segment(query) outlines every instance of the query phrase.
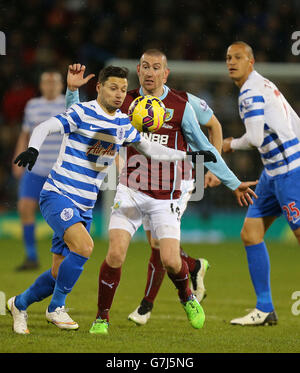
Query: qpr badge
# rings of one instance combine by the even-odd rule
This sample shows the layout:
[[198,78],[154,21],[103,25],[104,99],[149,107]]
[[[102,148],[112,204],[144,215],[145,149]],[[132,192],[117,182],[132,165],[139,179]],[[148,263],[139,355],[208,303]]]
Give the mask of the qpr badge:
[[125,129],[122,127],[121,127],[117,129],[116,133],[117,137],[120,141],[124,139],[125,135]]
[[248,110],[249,109],[253,106],[253,100],[250,96],[250,98],[245,98],[242,102],[242,106],[246,109]]
[[65,221],[70,221],[68,220],[72,219],[74,213],[72,208],[67,208],[63,209],[60,215],[61,219]]

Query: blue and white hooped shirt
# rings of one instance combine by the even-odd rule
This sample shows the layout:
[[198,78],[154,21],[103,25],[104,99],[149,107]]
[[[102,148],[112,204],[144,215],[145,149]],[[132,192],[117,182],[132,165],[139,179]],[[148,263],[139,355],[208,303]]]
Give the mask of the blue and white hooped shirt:
[[59,155],[57,161],[53,167],[43,188],[44,190],[53,191],[62,194],[71,199],[76,206],[85,211],[94,207],[101,184],[107,173],[108,168],[113,162],[121,146],[140,141],[140,134],[131,124],[127,115],[123,113],[119,110],[112,116],[105,113],[96,100],[72,105],[64,114],[56,115],[56,119],[60,122],[63,127],[64,135]]
[[262,144],[258,149],[267,174],[271,177],[284,174],[296,168],[300,167],[300,145],[295,128],[300,127],[300,120],[291,107],[285,98],[274,84],[254,70],[240,89],[239,100],[239,110],[240,116],[246,126],[250,126],[260,120],[264,133],[264,139]]

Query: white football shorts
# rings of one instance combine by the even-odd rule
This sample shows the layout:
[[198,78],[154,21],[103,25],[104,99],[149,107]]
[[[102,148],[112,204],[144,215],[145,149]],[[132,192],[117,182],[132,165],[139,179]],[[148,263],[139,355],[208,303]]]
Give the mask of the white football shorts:
[[[181,183],[181,195],[177,202],[180,209],[180,219],[187,207],[188,201],[190,200],[194,187],[194,180],[182,180]],[[151,230],[150,221],[148,215],[145,215],[142,220],[143,228],[146,232]],[[152,235],[153,238],[157,238],[155,237]]]
[[132,237],[142,224],[144,219],[148,219],[152,237],[159,240],[163,238],[173,238],[180,241],[180,220],[182,215],[180,210],[179,199],[175,200],[161,200],[155,199],[139,191],[134,190],[127,187],[122,184],[118,184],[110,219],[109,229],[123,229],[129,232]]

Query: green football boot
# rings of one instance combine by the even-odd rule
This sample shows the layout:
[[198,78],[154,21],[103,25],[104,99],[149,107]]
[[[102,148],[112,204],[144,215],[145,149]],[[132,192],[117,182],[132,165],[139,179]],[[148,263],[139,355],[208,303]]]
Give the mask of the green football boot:
[[186,302],[182,304],[187,315],[189,321],[193,328],[198,329],[202,328],[204,324],[205,319],[205,315],[204,311],[202,307],[197,300],[194,295],[193,295],[191,299]]
[[90,327],[89,333],[93,334],[106,335],[108,334],[108,328],[109,324],[106,319],[97,318],[93,323],[91,329]]

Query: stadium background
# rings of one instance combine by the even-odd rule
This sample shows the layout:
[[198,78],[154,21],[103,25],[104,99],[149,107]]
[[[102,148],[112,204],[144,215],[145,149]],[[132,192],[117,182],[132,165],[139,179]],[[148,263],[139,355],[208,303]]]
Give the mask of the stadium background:
[[[208,258],[211,267],[205,280],[208,295],[204,302],[206,325],[200,332],[189,327],[173,288],[167,278],[163,283],[149,323],[141,328],[137,328],[127,321],[127,316],[137,305],[143,294],[150,251],[144,242],[138,241],[132,243],[122,270],[122,278],[111,311],[110,337],[103,339],[87,333],[95,316],[99,269],[107,250],[106,232],[101,222],[105,199],[100,198],[96,210],[96,221],[94,225],[95,249],[78,283],[68,297],[67,305],[81,328],[75,333],[66,333],[46,323],[44,315],[49,299],[33,304],[29,311],[30,336],[18,336],[11,332],[11,317],[5,313],[5,300],[29,286],[39,273],[47,270],[51,264],[49,249],[51,232],[41,218],[38,228],[38,246],[41,264],[40,271],[16,272],[15,268],[24,255],[20,224],[16,215],[17,183],[11,176],[11,164],[15,143],[20,130],[24,106],[28,99],[39,93],[37,86],[39,74],[49,67],[59,69],[65,77],[68,63],[79,62],[86,64],[89,72],[95,73],[113,58],[136,62],[143,50],[150,47],[162,48],[167,55],[172,69],[168,85],[190,91],[206,99],[223,125],[224,136],[243,134],[243,127],[237,112],[237,89],[227,77],[224,59],[226,48],[233,40],[244,40],[254,47],[257,64],[270,63],[264,70],[277,84],[300,115],[299,77],[300,69],[291,68],[298,64],[300,57],[292,54],[292,33],[300,28],[300,2],[296,0],[241,1],[201,0],[154,0],[150,1],[120,0],[52,0],[0,1],[0,30],[5,33],[7,42],[6,55],[0,55],[0,248],[0,338],[0,360],[6,354],[20,352],[19,356],[12,355],[14,367],[21,363],[34,359],[30,367],[43,365],[42,357],[23,353],[52,353],[50,364],[55,360],[54,353],[61,352],[122,353],[197,353],[202,352],[237,353],[262,352],[279,353],[300,352],[299,329],[300,305],[294,296],[299,290],[299,247],[287,232],[287,224],[280,219],[270,232],[269,237],[274,239],[268,246],[272,265],[271,276],[273,299],[279,318],[278,326],[270,328],[235,328],[228,323],[231,319],[246,313],[256,302],[239,233],[245,211],[237,206],[230,191],[223,186],[205,192],[204,201],[190,203],[183,220],[183,238],[194,242],[183,246],[191,256]],[[257,151],[249,152],[237,152],[225,157],[228,164],[243,179],[256,179],[262,169]],[[194,366],[202,369],[210,355],[209,369],[223,357],[207,354],[205,358],[201,354]],[[230,363],[230,370],[241,369],[237,356],[225,356],[222,365]],[[94,97],[94,81],[80,91],[82,100]],[[254,357],[241,354],[242,363],[261,365]],[[78,362],[78,358],[63,356],[58,362]],[[268,362],[279,364],[280,359],[272,353]],[[94,356],[98,366],[105,361],[105,357]],[[189,67],[184,74],[178,73],[184,63]],[[134,77],[130,77],[130,86],[137,84]],[[191,76],[192,67],[200,73]],[[225,74],[218,74],[221,65]],[[281,360],[287,366],[286,355]],[[273,66],[278,73],[272,75]],[[284,239],[292,241],[281,244]]]
[[[291,51],[292,42],[291,35],[295,30],[299,30],[300,1],[249,1],[237,3],[233,1],[206,1],[154,0],[150,2],[115,0],[66,0],[62,1],[40,0],[29,0],[25,2],[16,1],[6,2],[1,7],[0,29],[5,33],[7,45],[6,56],[0,56],[0,106],[0,238],[21,237],[21,228],[16,214],[17,182],[11,174],[11,164],[14,148],[21,126],[24,106],[29,99],[38,94],[38,80],[40,73],[49,67],[59,69],[65,77],[68,64],[78,62],[86,65],[88,72],[96,73],[112,59],[136,61],[144,50],[151,47],[162,48],[173,67],[178,61],[207,62],[208,67],[214,62],[224,63],[226,48],[233,40],[243,40],[253,46],[257,63],[281,63],[288,64],[298,63],[300,56],[294,56]],[[206,191],[203,201],[190,203],[183,220],[183,240],[219,242],[225,239],[238,239],[245,210],[238,207],[231,192],[223,186]],[[226,69],[224,76],[212,77],[204,72],[191,76],[187,74],[176,74],[176,69],[172,71],[167,85],[194,93],[207,101],[222,124],[224,137],[242,135],[244,128],[238,116],[237,105],[238,91],[226,75]],[[257,151],[247,151],[224,156],[229,166],[243,180],[255,180],[261,172],[261,163]],[[300,115],[299,75],[283,79],[279,75],[272,78]],[[101,238],[106,234],[104,198],[100,195],[95,212],[94,235]],[[292,238],[283,219],[279,219],[268,235],[270,239],[288,240]],[[95,79],[80,91],[81,100],[92,99],[95,95]],[[42,238],[52,233],[40,217],[37,237]],[[133,70],[130,82],[130,89],[138,84]],[[136,239],[145,238],[140,231]]]

